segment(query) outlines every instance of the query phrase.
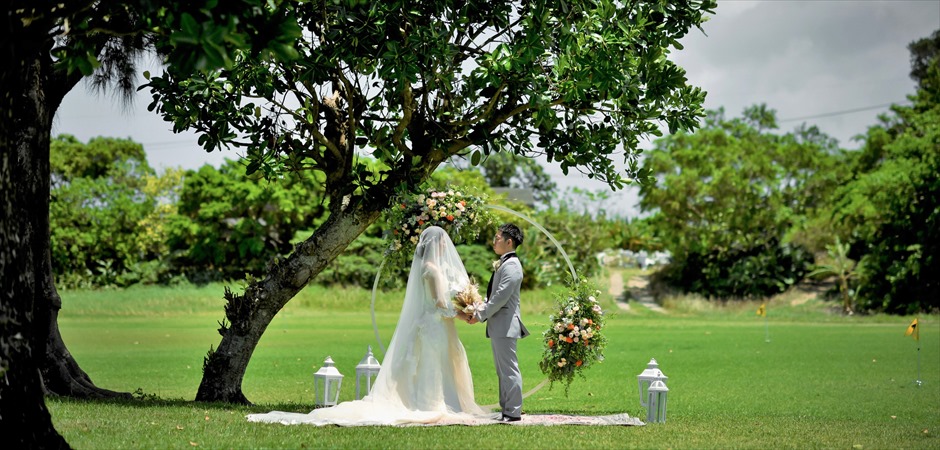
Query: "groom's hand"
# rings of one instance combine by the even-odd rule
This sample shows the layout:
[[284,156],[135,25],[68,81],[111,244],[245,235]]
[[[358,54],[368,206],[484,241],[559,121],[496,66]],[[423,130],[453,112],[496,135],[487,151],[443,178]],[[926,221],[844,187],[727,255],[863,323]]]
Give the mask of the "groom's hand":
[[467,323],[470,324],[475,324],[479,322],[477,318],[474,316],[470,316],[468,321],[467,319]]

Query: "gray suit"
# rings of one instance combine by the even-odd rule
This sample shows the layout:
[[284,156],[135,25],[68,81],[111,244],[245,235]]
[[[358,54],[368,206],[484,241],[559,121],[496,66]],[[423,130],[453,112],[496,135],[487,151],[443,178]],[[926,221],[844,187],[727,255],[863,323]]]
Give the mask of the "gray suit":
[[520,300],[520,290],[523,277],[523,268],[514,253],[508,253],[501,258],[502,263],[493,275],[488,289],[487,300],[481,309],[474,314],[480,322],[486,322],[486,336],[490,338],[499,382],[500,400],[503,415],[518,418],[522,415],[522,379],[516,352],[517,340],[528,336],[529,332],[521,321]]

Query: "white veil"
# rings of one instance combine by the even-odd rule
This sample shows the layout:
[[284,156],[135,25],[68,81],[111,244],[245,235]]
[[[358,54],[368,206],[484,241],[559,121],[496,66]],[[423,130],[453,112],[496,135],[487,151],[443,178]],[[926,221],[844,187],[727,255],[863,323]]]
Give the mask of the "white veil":
[[[423,353],[416,343],[433,339],[443,342],[447,340],[446,335],[435,336],[441,328],[432,326],[434,321],[446,317],[453,317],[457,314],[452,301],[453,295],[469,285],[469,277],[452,241],[446,231],[436,226],[431,226],[422,232],[417,245],[408,278],[404,300],[399,320],[382,363],[383,367],[378,376],[372,396],[385,399],[400,398],[410,410],[424,405],[411,404],[410,400],[420,397],[415,389],[429,390],[430,386],[418,386],[408,381],[416,379],[419,368],[417,358]],[[440,276],[435,276],[435,271],[439,271]],[[446,280],[442,285],[438,280]],[[420,332],[422,339],[417,339]]]
[[452,303],[453,296],[469,284],[468,275],[452,241],[443,228],[431,226],[421,234],[409,274],[402,310],[379,373],[370,394],[361,400],[345,402],[329,408],[316,409],[308,414],[275,411],[269,413],[248,415],[248,421],[299,424],[373,425],[477,420],[488,413],[474,401],[473,383],[464,347],[459,341],[453,321],[456,311]]

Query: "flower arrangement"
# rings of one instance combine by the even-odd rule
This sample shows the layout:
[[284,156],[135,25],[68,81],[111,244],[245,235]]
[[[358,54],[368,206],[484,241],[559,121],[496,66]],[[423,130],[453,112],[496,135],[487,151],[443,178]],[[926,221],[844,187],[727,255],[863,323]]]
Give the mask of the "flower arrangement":
[[409,194],[397,196],[388,213],[387,221],[392,226],[386,236],[389,245],[386,254],[387,262],[391,268],[402,267],[406,261],[410,261],[421,233],[429,226],[438,226],[446,230],[454,243],[468,242],[476,238],[481,231],[492,226],[495,220],[491,212],[485,208],[486,198],[461,191],[432,189],[416,194]]
[[483,304],[482,298],[480,294],[478,285],[473,280],[464,289],[456,294],[453,300],[456,309],[470,315],[474,314]]
[[569,289],[565,293],[556,295],[557,315],[550,315],[550,327],[543,333],[544,345],[543,355],[539,367],[553,385],[556,381],[565,383],[566,394],[575,375],[584,376],[582,371],[593,364],[603,360],[603,351],[608,340],[601,332],[604,326],[604,312],[596,299],[601,293],[585,280],[568,281]]

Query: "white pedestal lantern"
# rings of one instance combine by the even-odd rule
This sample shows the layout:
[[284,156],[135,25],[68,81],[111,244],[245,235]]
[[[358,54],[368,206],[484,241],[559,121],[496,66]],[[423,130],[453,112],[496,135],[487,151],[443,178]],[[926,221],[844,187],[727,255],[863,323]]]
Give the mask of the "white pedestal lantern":
[[315,404],[319,406],[333,406],[338,403],[339,395],[343,376],[336,368],[332,359],[329,355],[324,361],[323,366],[314,374],[315,388]]
[[[360,399],[369,394],[381,368],[380,364],[373,354],[371,347],[369,345],[367,353],[356,367],[356,400]],[[361,393],[361,389],[364,385],[364,392]]]
[[648,390],[651,384],[656,381],[664,381],[669,378],[658,368],[658,364],[655,359],[651,359],[646,369],[643,370],[642,373],[637,376],[638,382],[639,398],[641,406],[648,407]]
[[648,400],[647,423],[662,423],[666,422],[667,396],[669,390],[662,381],[656,380],[648,387]]

